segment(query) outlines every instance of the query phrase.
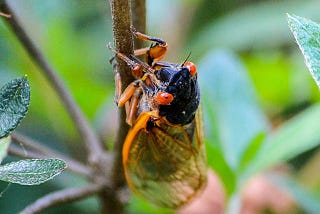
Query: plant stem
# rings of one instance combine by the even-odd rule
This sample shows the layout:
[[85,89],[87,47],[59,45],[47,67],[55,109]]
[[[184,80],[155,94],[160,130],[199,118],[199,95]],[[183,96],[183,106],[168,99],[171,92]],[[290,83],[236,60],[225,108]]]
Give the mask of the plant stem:
[[[133,0],[131,1],[132,13],[132,24],[138,32],[146,33],[146,0]],[[134,49],[139,49],[145,47],[145,43],[143,40],[135,38],[134,41]]]
[[[133,55],[133,39],[132,34],[130,29],[132,24],[131,15],[131,6],[129,0],[109,0],[111,10],[113,27],[114,41],[115,50],[127,56]],[[112,173],[111,177],[113,184],[114,189],[118,189],[125,185],[125,181],[122,164],[122,151],[123,143],[126,137],[129,127],[126,122],[126,118],[125,109],[121,108],[119,111],[119,122],[118,131],[116,137],[114,151],[114,163],[112,169]],[[126,63],[116,58],[117,62],[115,68],[115,72],[119,72],[121,79],[121,88],[125,89],[134,79],[130,70]],[[114,213],[124,213],[123,206],[120,199],[116,199],[115,201],[110,202],[107,201],[103,202],[104,207],[102,211],[106,213],[111,210]],[[141,1],[134,1],[133,6],[133,12],[136,17],[137,11],[145,11],[145,0]],[[142,25],[137,18],[135,26],[140,30],[145,27],[145,21]],[[145,15],[143,18],[145,19]]]
[[[133,55],[133,39],[132,34],[130,29],[131,25],[131,10],[129,0],[110,0],[110,3],[112,18],[115,50],[127,56]],[[121,108],[119,111],[119,125],[115,143],[115,159],[114,164],[112,169],[113,173],[112,179],[115,187],[119,187],[123,186],[125,182],[122,165],[122,147],[127,133],[130,127],[126,124],[126,118],[125,109]],[[134,79],[132,75],[131,71],[125,62],[121,60],[117,59],[116,68],[120,75],[122,83],[122,89],[125,89]]]
[[59,191],[54,192],[47,195],[37,200],[33,203],[28,206],[23,210],[19,213],[22,214],[32,214],[39,213],[44,210],[51,207],[65,203],[66,203],[83,199],[96,194],[102,191],[102,190],[106,187],[94,184],[89,184],[86,186],[66,189]]
[[57,73],[45,58],[39,48],[38,48],[27,34],[25,30],[18,20],[16,15],[9,5],[6,0],[0,5],[0,10],[7,14],[11,14],[11,18],[6,18],[4,19],[9,25],[25,49],[33,60],[42,70],[44,75],[47,79],[53,86],[57,93],[60,97],[76,127],[86,145],[86,148],[88,152],[88,158],[90,163],[95,164],[98,162],[98,159],[103,152],[102,146],[97,136],[77,104],[71,95],[69,91],[63,82],[59,77]]
[[28,151],[25,153],[11,147],[9,147],[9,153],[11,150],[11,154],[22,157],[27,158],[49,158],[49,157],[62,159],[63,160],[67,163],[68,167],[67,169],[80,175],[84,176],[88,178],[91,178],[92,174],[92,170],[86,166],[76,160],[75,160],[55,151],[34,140],[22,135],[15,132],[11,134],[13,141],[14,142],[22,144],[24,146],[28,147],[35,151]]

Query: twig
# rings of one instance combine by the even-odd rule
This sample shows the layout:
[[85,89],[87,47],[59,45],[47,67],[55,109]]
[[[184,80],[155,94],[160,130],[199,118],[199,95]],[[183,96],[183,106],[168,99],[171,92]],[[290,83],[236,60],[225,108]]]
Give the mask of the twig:
[[[46,158],[50,157],[57,158],[64,160],[67,164],[69,170],[78,174],[84,176],[90,179],[93,174],[92,175],[92,170],[86,166],[76,160],[75,160],[55,151],[45,146],[34,140],[22,135],[15,132],[11,134],[14,143],[15,142],[20,143],[24,146],[28,147],[33,150],[35,152],[29,151],[28,150],[26,154],[22,153],[22,157],[28,158]],[[13,152],[11,154],[21,157],[18,153],[13,153],[14,152],[13,148],[9,147],[9,151]],[[19,151],[14,150],[17,152]]]
[[29,151],[27,152],[23,150],[16,147],[17,146],[10,145],[8,149],[8,154],[14,156],[22,158],[29,158],[33,159],[44,158],[44,156],[40,154],[35,152],[31,152]]
[[17,37],[20,41],[30,56],[38,66],[42,69],[43,73],[48,80],[53,86],[57,93],[60,97],[67,110],[71,117],[77,129],[86,145],[89,161],[94,164],[97,162],[97,158],[103,153],[103,149],[101,144],[97,136],[89,124],[87,120],[77,104],[69,92],[67,88],[57,74],[57,73],[48,62],[43,55],[40,50],[33,42],[24,29],[18,20],[16,15],[5,0],[0,6],[1,11],[12,16],[10,19],[5,19],[12,29]]
[[[132,24],[138,32],[146,33],[146,0],[131,0],[131,4],[132,10],[131,8],[132,14]],[[134,41],[134,47],[135,49],[139,49],[145,47],[145,43],[143,40],[135,38]]]
[[81,187],[71,188],[58,191],[51,193],[37,200],[32,204],[31,204],[19,213],[22,214],[32,214],[39,213],[45,209],[61,204],[79,200],[96,194],[102,191],[105,187],[103,186],[98,185],[94,184],[88,184],[87,186]]
[[[130,5],[128,0],[110,0],[113,28],[115,49],[120,52],[128,56],[133,53],[133,39],[132,34],[130,29],[131,25],[131,10]],[[126,115],[123,107],[119,112],[119,125],[115,143],[115,159],[114,164],[112,169],[113,173],[112,179],[115,187],[119,187],[123,186],[125,182],[122,165],[122,146],[129,128],[125,121]],[[116,68],[119,73],[121,77],[122,83],[122,89],[126,88],[134,79],[129,68],[126,63],[121,60],[117,59],[117,64]]]
[[[113,27],[114,41],[114,45],[116,50],[125,55],[130,56],[133,52],[133,39],[132,34],[130,29],[132,24],[131,17],[131,6],[129,0],[109,0],[111,10]],[[116,137],[114,149],[114,162],[113,162],[111,179],[113,183],[113,189],[118,189],[125,185],[125,181],[122,164],[122,146],[129,128],[126,122],[126,116],[124,108],[119,110],[119,122],[118,131]],[[112,195],[117,197],[115,198],[105,193],[101,195],[102,209],[102,213],[122,213],[124,212],[123,204],[116,194]],[[123,89],[127,87],[134,79],[132,75],[131,71],[127,65],[122,60],[116,59],[117,61],[115,68],[119,74],[121,78],[121,88]],[[110,197],[112,200],[111,202]]]

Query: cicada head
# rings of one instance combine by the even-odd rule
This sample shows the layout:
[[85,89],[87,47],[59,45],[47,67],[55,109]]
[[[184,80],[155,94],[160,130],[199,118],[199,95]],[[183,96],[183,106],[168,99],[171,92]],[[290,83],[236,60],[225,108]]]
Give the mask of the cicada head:
[[160,105],[159,112],[160,116],[164,116],[170,123],[183,125],[190,123],[193,119],[196,111],[199,105],[200,97],[200,92],[197,80],[197,76],[195,67],[193,63],[189,63],[185,65],[171,64],[168,63],[167,65],[155,71],[155,74],[162,84],[161,86],[161,90],[168,93],[173,95],[173,99],[170,105]]

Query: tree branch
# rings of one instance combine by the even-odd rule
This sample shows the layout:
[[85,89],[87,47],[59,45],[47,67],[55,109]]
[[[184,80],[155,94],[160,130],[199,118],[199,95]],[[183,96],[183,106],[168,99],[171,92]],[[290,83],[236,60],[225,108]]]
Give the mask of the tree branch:
[[[132,24],[138,32],[146,33],[146,0],[131,0],[131,4],[132,10],[131,8],[132,14]],[[143,40],[135,38],[134,41],[134,49],[138,49],[143,48],[145,47],[145,43]]]
[[81,187],[71,188],[58,191],[51,193],[37,200],[32,204],[31,204],[19,213],[22,214],[32,214],[39,213],[45,209],[58,205],[78,200],[83,199],[96,194],[102,191],[105,187],[100,185],[92,184],[88,184],[87,186]]
[[99,156],[103,153],[103,149],[101,144],[97,136],[93,130],[89,123],[64,84],[57,74],[57,73],[44,57],[39,48],[35,45],[22,26],[18,20],[16,15],[9,5],[6,0],[0,4],[0,9],[5,13],[11,15],[11,18],[5,18],[4,20],[8,23],[23,46],[33,60],[42,70],[44,75],[47,79],[53,86],[57,93],[60,97],[66,109],[70,115],[77,129],[86,145],[88,153],[89,162],[95,164]]
[[[133,39],[132,34],[130,29],[131,25],[131,10],[129,0],[110,0],[113,27],[114,41],[115,49],[125,55],[130,56],[133,52]],[[114,164],[112,170],[113,173],[112,178],[115,187],[120,187],[124,185],[125,181],[123,172],[122,161],[122,146],[129,128],[126,122],[126,116],[124,108],[119,109],[119,125],[115,143],[115,159]],[[126,63],[121,60],[117,59],[117,63],[116,68],[119,73],[121,77],[122,85],[122,89],[125,89],[134,79],[130,70]]]
[[34,152],[32,152],[28,151],[28,152],[18,148],[16,146],[10,145],[8,149],[8,154],[14,156],[22,158],[28,158],[35,159],[44,158],[44,156],[38,153]]
[[50,157],[57,158],[64,160],[67,164],[69,170],[75,173],[86,177],[87,178],[91,178],[93,175],[92,170],[78,161],[68,157],[49,148],[34,140],[22,135],[15,132],[11,134],[11,135],[13,142],[20,143],[24,146],[25,146],[33,150],[34,150],[34,152],[30,151],[25,152],[17,150],[17,148],[15,148],[9,147],[9,153],[24,158],[46,158]]

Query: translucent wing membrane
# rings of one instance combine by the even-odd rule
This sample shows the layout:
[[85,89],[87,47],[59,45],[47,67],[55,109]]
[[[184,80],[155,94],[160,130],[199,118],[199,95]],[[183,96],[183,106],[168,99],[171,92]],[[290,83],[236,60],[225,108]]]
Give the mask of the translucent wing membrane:
[[135,136],[131,143],[125,168],[128,183],[133,191],[157,205],[167,207],[176,208],[183,205],[192,199],[202,189],[206,182],[206,161],[203,142],[202,144],[200,134],[195,121],[185,126],[177,126],[162,122],[148,130],[141,129]]

